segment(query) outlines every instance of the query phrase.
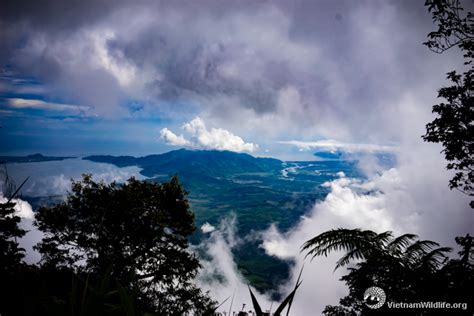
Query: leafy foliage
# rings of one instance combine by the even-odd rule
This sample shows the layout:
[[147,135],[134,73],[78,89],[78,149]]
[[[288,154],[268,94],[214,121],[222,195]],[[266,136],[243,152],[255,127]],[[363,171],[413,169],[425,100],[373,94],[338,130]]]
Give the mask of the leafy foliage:
[[24,249],[20,248],[17,239],[23,236],[26,232],[18,226],[20,219],[19,217],[14,215],[14,207],[15,203],[10,202],[6,203],[0,203],[0,270],[10,271],[21,263],[21,261],[24,256]]
[[3,164],[3,168],[0,170],[1,182],[4,187],[3,190],[6,195],[5,198],[6,202],[0,204],[0,273],[7,273],[14,270],[14,268],[21,264],[21,261],[24,256],[24,249],[20,248],[17,239],[25,235],[26,231],[22,229],[18,225],[21,221],[20,217],[16,216],[14,208],[15,204],[12,200],[16,193],[14,184],[9,176],[5,166]]
[[[474,100],[473,71],[472,60],[474,56],[474,17],[471,11],[464,14],[459,0],[426,0],[425,5],[432,14],[432,19],[439,29],[428,34],[428,41],[423,44],[436,53],[441,53],[453,47],[461,48],[467,69],[462,75],[455,71],[449,72],[446,77],[453,83],[448,87],[444,87],[439,90],[438,97],[445,99],[447,101],[433,106],[433,112],[438,115],[432,122],[426,125],[426,134],[422,137],[425,141],[437,143],[441,143],[444,147],[443,151],[448,162],[447,169],[457,171],[449,184],[451,189],[457,189],[470,196],[474,196]],[[474,201],[471,201],[471,207],[474,207]]]
[[190,312],[200,314],[213,307],[213,303],[207,295],[194,285],[193,280],[200,265],[194,255],[188,251],[188,237],[194,230],[194,215],[190,212],[186,194],[176,177],[163,184],[132,179],[121,185],[114,183],[108,184],[94,182],[90,175],[85,175],[81,181],[72,183],[72,191],[64,203],[51,207],[40,208],[36,215],[36,225],[46,235],[36,247],[42,255],[42,267],[47,268],[65,268],[97,278],[109,274],[130,293],[137,293],[139,303],[147,310],[166,315],[183,315]]
[[462,248],[460,253],[461,259],[450,259],[447,255],[452,249],[445,247],[439,247],[438,243],[427,240],[419,240],[417,236],[412,234],[405,234],[395,238],[390,231],[378,234],[370,230],[350,229],[339,228],[325,232],[307,241],[303,246],[303,251],[307,251],[307,256],[325,256],[334,251],[344,251],[345,255],[337,262],[336,269],[356,262],[348,268],[349,273],[341,278],[349,286],[349,295],[341,299],[339,306],[327,306],[324,311],[324,315],[354,315],[379,313],[384,315],[401,311],[387,309],[386,305],[376,311],[368,309],[363,303],[363,294],[366,289],[374,285],[383,289],[391,302],[415,302],[426,301],[467,302],[472,310],[474,301],[470,295],[474,289],[474,256],[473,238],[469,235],[462,237],[457,237],[456,241]]

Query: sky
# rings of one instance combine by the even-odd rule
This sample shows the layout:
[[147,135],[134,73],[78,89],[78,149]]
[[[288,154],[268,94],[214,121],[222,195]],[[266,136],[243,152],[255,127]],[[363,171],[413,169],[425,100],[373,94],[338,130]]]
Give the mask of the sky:
[[140,155],[162,152],[181,147],[200,149],[225,149],[251,153],[262,156],[285,156],[312,149],[319,142],[377,149],[398,146],[406,137],[419,138],[426,123],[431,119],[431,105],[436,102],[436,91],[445,81],[445,73],[460,65],[460,54],[451,51],[441,55],[430,52],[422,43],[434,27],[422,1],[351,1],[347,0],[295,1],[110,1],[8,0],[2,2],[0,9],[0,131],[2,154],[29,154],[34,153],[80,155],[105,153]]
[[[269,255],[294,259],[297,264],[283,292],[291,289],[305,260],[296,247],[316,234],[333,227],[372,229],[378,232],[392,230],[396,235],[409,232],[453,247],[454,237],[472,231],[474,219],[466,197],[448,189],[449,173],[439,145],[423,142],[424,126],[434,118],[430,108],[437,102],[437,90],[446,84],[446,72],[462,67],[461,53],[453,49],[439,56],[422,45],[428,33],[436,29],[422,1],[335,0],[253,1],[115,1],[5,0],[0,6],[0,155],[41,153],[51,155],[123,154],[139,156],[180,148],[229,150],[285,159],[307,159],[316,151],[363,152],[358,166],[366,175],[365,179],[352,179],[341,174],[340,178],[325,184],[331,192],[288,232],[282,233],[274,227],[259,234],[261,245]],[[203,245],[211,256],[209,263],[204,263],[205,273],[222,272],[229,281],[226,285],[202,283],[221,300],[234,291],[242,298],[247,298],[247,289],[229,250],[237,243],[231,217],[218,228],[204,227],[210,238]],[[296,315],[312,314],[348,292],[338,279],[343,271],[333,272],[336,258],[318,258],[306,263],[301,290],[294,305]],[[381,168],[372,154],[380,152],[395,154],[397,163],[392,169]],[[361,188],[375,193],[361,195]],[[463,2],[472,8],[472,0]]]

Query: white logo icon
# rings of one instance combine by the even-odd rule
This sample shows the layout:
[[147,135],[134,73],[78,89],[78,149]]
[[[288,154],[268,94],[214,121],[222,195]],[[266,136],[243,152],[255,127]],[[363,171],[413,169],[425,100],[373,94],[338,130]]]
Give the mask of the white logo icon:
[[382,289],[378,287],[369,287],[364,293],[363,299],[365,304],[370,308],[373,309],[377,309],[381,307],[382,307],[386,300],[386,295],[383,289]]

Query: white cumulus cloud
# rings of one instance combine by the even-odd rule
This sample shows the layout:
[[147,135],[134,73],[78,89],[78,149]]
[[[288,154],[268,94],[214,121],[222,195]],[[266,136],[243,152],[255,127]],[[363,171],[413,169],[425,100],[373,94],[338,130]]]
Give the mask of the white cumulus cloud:
[[183,125],[182,129],[189,135],[188,139],[181,135],[177,135],[167,128],[161,129],[160,136],[167,144],[175,146],[184,146],[194,148],[221,150],[227,150],[237,152],[255,152],[258,148],[258,144],[251,143],[247,143],[240,137],[227,130],[220,128],[214,128],[208,129],[204,121],[201,118],[197,117]]
[[201,226],[201,231],[204,233],[210,233],[214,231],[215,231],[216,228],[212,225],[207,222],[205,223]]
[[185,146],[190,145],[190,142],[187,140],[181,135],[179,135],[179,136],[175,134],[167,128],[163,128],[160,132],[160,137],[168,144],[176,146]]

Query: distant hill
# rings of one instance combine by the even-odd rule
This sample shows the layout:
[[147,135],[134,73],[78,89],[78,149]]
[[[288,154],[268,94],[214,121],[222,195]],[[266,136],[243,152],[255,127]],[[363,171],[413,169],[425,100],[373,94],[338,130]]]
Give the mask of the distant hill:
[[77,158],[75,157],[64,157],[44,156],[39,153],[36,154],[24,156],[0,156],[0,163],[24,163],[37,162],[54,161],[58,161],[68,159]]
[[273,172],[282,168],[282,161],[270,158],[257,158],[244,153],[238,153],[227,151],[205,150],[191,150],[181,149],[157,155],[150,155],[143,157],[136,158],[131,156],[89,156],[82,159],[96,162],[109,163],[121,167],[136,165],[144,169],[140,172],[145,176],[152,177],[166,175],[170,173],[196,174],[209,176],[230,175],[240,173]]

